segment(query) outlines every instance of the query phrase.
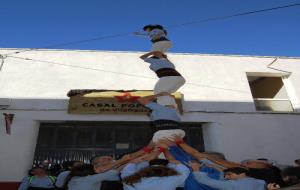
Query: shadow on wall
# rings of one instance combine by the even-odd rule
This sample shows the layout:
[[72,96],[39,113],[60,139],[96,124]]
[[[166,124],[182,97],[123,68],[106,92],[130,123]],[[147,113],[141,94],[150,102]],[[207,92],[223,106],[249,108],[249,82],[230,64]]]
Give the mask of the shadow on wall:
[[[69,115],[80,114],[83,116],[90,116],[98,114],[102,115],[107,113],[111,116],[117,113],[121,116],[119,118],[123,119],[134,117],[141,113],[145,116],[147,111],[139,104],[131,100],[130,101],[122,100],[122,102],[115,100],[111,97],[108,98],[102,97],[98,99],[94,97],[84,97],[84,99],[78,98],[71,101],[68,99],[20,99],[9,99],[9,104],[5,105],[5,107],[0,110],[4,113],[6,109],[8,112],[19,111],[67,111],[70,107],[71,104],[81,110],[73,112]],[[250,102],[234,101],[187,101],[182,98],[182,105],[178,105],[181,113],[182,109],[185,114],[190,113],[239,113],[248,113],[257,114],[257,111],[270,111],[267,113],[272,114],[278,112],[282,114],[297,113],[292,111],[294,111],[290,100],[286,99],[256,99]],[[126,114],[119,114],[120,111],[112,111],[111,109],[117,109],[122,106],[128,110],[121,112]],[[108,112],[102,111],[106,108],[111,110]],[[1,100],[0,102],[0,108],[1,106]]]
[[[237,102],[227,101],[189,101],[183,99],[182,103],[183,105],[184,112],[202,111],[227,112],[225,111],[232,112],[254,112],[256,111],[254,102],[241,102],[235,101]],[[61,98],[57,99],[51,99],[41,98],[31,99],[25,98],[27,99],[17,98],[11,98],[3,110],[12,110],[33,111],[48,110],[50,111],[68,110],[69,100],[68,98],[64,99]],[[84,99],[88,102],[92,103],[96,106],[97,102],[98,103],[112,102],[112,98],[101,97],[101,99],[92,98],[88,99]],[[120,104],[123,103],[129,103],[125,101],[121,102],[114,101]],[[131,104],[135,102],[130,101]],[[1,101],[0,104],[1,107]],[[9,98],[4,98],[7,99]]]
[[252,102],[230,102],[222,101],[224,102],[216,101],[184,101],[183,104],[183,109],[185,113],[192,112],[239,112],[254,112],[256,111],[255,104]]

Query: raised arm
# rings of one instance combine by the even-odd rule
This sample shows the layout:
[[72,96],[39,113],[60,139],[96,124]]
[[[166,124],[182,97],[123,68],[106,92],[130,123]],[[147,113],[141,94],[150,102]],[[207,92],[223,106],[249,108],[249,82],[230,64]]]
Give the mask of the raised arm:
[[153,140],[151,140],[148,145],[136,152],[131,153],[129,154],[130,158],[130,159],[134,159],[143,155],[147,153],[149,153],[153,150],[154,146],[154,143],[151,141]]
[[172,156],[172,155],[169,150],[166,150],[163,152],[165,157],[168,161],[172,161],[176,159]]
[[199,160],[207,158],[207,155],[199,152],[199,151],[185,143],[182,138],[181,136],[173,136],[174,138],[174,140],[178,146],[179,146],[186,152],[194,157]]
[[219,171],[219,172],[223,172],[226,168],[223,167],[215,164],[204,164],[204,166],[211,168],[213,168]]
[[214,188],[219,189],[230,188],[231,190],[232,186],[231,183],[227,181],[217,180],[211,178],[206,175],[208,174],[199,171],[201,166],[199,163],[195,162],[190,162],[189,165],[192,168],[194,177],[197,182],[208,186]]
[[161,153],[157,150],[155,150],[150,153],[139,157],[133,160],[131,160],[129,164],[127,164],[121,172],[121,177],[122,179],[131,175],[132,175],[137,172],[141,169],[146,167],[149,166],[149,161],[155,159]]
[[161,153],[159,149],[154,149],[151,153],[144,155],[143,158],[145,161],[149,161],[157,158]]
[[151,52],[141,55],[140,58],[144,60],[145,59],[152,55],[159,58],[167,58],[167,55],[163,54],[162,52],[156,51],[151,51]]
[[225,168],[239,167],[243,167],[241,164],[225,160],[219,159],[204,153],[200,153],[199,151],[185,143],[182,139],[181,137],[175,136],[174,137],[174,138],[178,145],[186,152],[190,154],[194,157],[199,160],[206,159],[207,159],[219,165],[224,167]]
[[168,149],[170,145],[171,146],[173,145],[172,141],[169,140],[165,138],[160,140],[159,139],[158,145],[162,150],[166,159],[169,161],[171,161],[175,160],[175,159]]
[[154,54],[152,53],[154,52],[148,52],[148,53],[141,55],[140,58],[144,60],[145,59]]
[[110,170],[111,169],[122,168],[121,166],[125,165],[126,164],[132,160],[133,160],[146,154],[151,152],[154,146],[153,142],[151,140],[150,142],[147,146],[142,149],[132,153],[124,155],[121,159],[115,161],[115,162],[108,164],[104,166],[95,166],[95,170],[99,172],[98,173]]
[[217,164],[225,168],[241,167],[242,167],[244,168],[245,167],[240,164],[235,162],[233,162],[229,161],[216,158],[212,157],[208,155],[207,154],[207,159],[208,159]]

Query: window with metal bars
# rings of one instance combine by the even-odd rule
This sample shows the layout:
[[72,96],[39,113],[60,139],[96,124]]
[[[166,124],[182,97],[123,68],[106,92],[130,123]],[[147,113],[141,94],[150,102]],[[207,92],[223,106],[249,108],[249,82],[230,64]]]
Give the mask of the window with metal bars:
[[[123,154],[137,150],[148,144],[152,137],[151,122],[65,122],[63,123],[41,123],[39,131],[39,134],[34,157],[34,165],[38,165],[42,160],[49,160],[51,163],[60,164],[65,161],[72,160],[80,160],[88,163],[91,158],[95,156],[105,155],[109,155],[117,158]],[[204,146],[202,132],[201,123],[183,123],[182,127],[186,132],[186,141],[194,147],[201,151],[204,151]]]

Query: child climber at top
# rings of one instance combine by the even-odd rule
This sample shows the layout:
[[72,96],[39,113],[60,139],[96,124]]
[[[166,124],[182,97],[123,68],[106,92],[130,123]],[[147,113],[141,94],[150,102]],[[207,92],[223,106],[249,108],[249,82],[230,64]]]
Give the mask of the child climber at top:
[[143,30],[146,32],[136,32],[133,34],[138,35],[148,36],[149,37],[151,42],[152,42],[152,46],[151,51],[159,51],[163,53],[167,52],[173,46],[171,41],[166,37],[167,35],[167,31],[160,25],[147,25],[143,27]]

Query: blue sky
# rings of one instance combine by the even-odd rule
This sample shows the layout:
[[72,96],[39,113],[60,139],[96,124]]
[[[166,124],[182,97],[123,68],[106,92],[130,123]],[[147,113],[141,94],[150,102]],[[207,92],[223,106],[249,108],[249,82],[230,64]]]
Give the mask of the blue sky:
[[[1,29],[0,48],[40,48],[50,45],[108,35],[131,32],[139,30],[146,24],[157,23],[164,25],[169,25],[220,16],[295,3],[300,3],[300,0],[150,0],[43,0],[1,0],[0,14],[1,18]],[[169,30],[169,37],[174,43],[173,52],[220,54],[265,55],[294,56],[300,56],[300,6],[291,8],[278,10],[224,20],[188,26]],[[83,49],[129,51],[147,51],[151,45],[147,39],[130,35],[121,37],[61,47],[57,49]]]

